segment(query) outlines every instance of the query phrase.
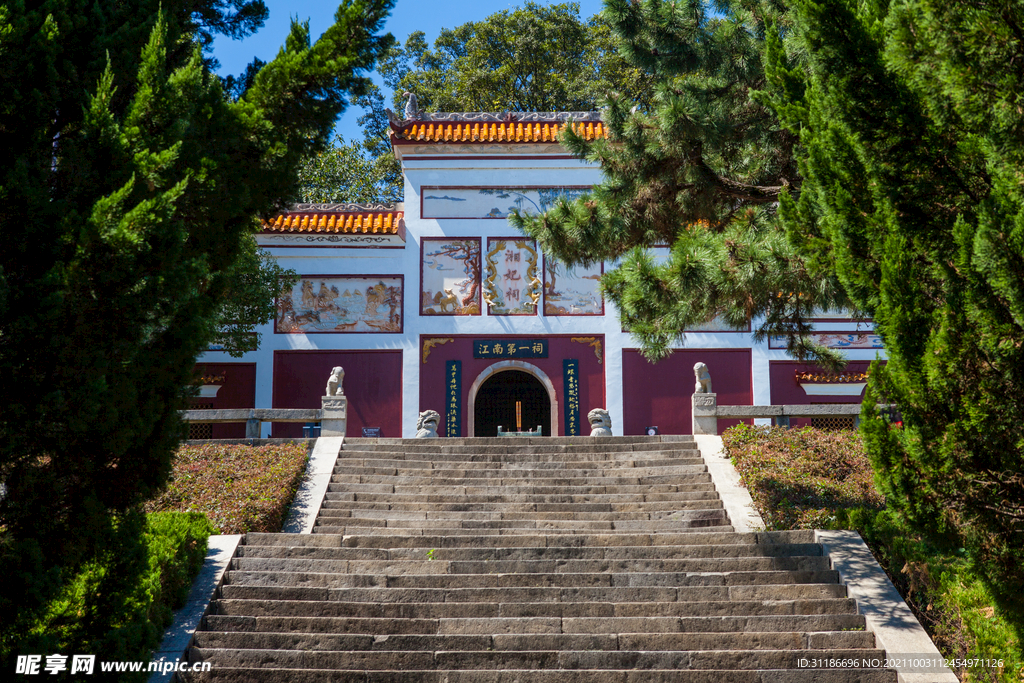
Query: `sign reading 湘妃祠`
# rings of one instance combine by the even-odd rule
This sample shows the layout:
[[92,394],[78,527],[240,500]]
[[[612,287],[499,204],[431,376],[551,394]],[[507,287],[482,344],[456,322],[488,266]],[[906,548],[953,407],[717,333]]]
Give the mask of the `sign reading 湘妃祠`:
[[563,359],[563,367],[565,406],[565,436],[580,436],[579,380],[578,359]]
[[448,437],[458,437],[462,434],[460,429],[461,419],[461,361],[457,360],[446,361],[446,375],[445,379],[447,396],[446,421],[446,432]]
[[492,358],[509,359],[532,358],[548,358],[548,340],[485,340],[474,340],[473,345],[474,358]]

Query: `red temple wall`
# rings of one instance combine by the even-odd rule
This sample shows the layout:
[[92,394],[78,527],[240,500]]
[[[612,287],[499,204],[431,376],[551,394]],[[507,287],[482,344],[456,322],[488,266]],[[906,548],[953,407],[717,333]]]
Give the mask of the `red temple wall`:
[[[191,402],[195,405],[207,405],[214,409],[251,409],[255,407],[256,363],[197,363],[195,367],[196,377],[224,375],[224,380],[219,389],[216,397],[197,397]],[[245,438],[245,423],[229,424],[212,424],[212,439]]]
[[[825,371],[815,364],[786,360],[769,362],[769,378],[772,405],[806,405],[828,403],[860,403],[863,398],[863,392],[856,396],[832,395],[823,395],[809,396],[801,387],[795,377],[796,371],[821,373]],[[849,361],[843,372],[866,372],[870,365],[870,361]],[[811,426],[811,418],[794,418],[791,422],[791,426],[796,427]]]
[[[273,408],[319,408],[332,367],[341,365],[345,371],[343,387],[348,400],[348,417],[346,437],[361,437],[363,427],[381,427],[383,437],[401,437],[402,389],[402,350],[370,351],[319,351],[275,351],[273,373]],[[274,438],[302,437],[302,424],[278,423],[272,426]]]
[[[636,349],[623,349],[623,435],[643,435],[647,426],[657,426],[660,434],[692,434],[692,397],[695,381],[693,367],[697,362],[704,362],[709,368],[719,405],[752,405],[752,357],[750,349],[688,349],[676,350],[668,357],[652,364]],[[739,420],[718,420],[719,432],[742,421]]]
[[[565,407],[563,365],[563,359],[576,359],[579,363],[579,403],[581,423],[581,434],[590,434],[586,416],[590,409],[605,408],[604,350],[604,336],[593,336],[600,344],[601,359],[598,358],[595,347],[587,343],[571,341],[572,335],[559,336],[543,335],[451,335],[454,341],[432,346],[423,363],[423,341],[437,337],[424,335],[420,339],[420,411],[435,410],[444,417],[447,404],[446,360],[462,360],[461,376],[462,436],[468,436],[469,392],[475,379],[488,367],[502,361],[498,359],[473,358],[473,340],[509,340],[544,339],[548,341],[548,358],[524,358],[520,360],[535,366],[545,373],[553,384],[558,404],[558,435],[565,435]],[[443,427],[438,434],[444,436]]]

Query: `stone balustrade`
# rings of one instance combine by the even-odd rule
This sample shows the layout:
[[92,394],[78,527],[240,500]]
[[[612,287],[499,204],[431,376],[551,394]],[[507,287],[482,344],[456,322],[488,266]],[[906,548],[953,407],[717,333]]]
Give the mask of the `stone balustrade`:
[[[692,397],[692,418],[693,434],[718,434],[717,419],[728,419],[771,418],[774,425],[789,427],[791,418],[809,418],[830,416],[853,416],[854,428],[858,428],[861,411],[861,403],[798,405],[763,405],[753,406],[737,405],[721,406],[717,404],[717,394],[709,393],[695,393]],[[891,407],[879,404],[880,411]]]
[[237,409],[211,410],[185,410],[180,413],[183,420],[187,422],[204,423],[246,423],[246,438],[260,438],[262,422],[280,422],[303,423],[319,422],[323,420],[324,411],[316,409]]

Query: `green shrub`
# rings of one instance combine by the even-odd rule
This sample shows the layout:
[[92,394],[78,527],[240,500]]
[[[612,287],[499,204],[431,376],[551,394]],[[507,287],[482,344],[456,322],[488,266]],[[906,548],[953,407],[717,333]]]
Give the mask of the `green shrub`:
[[723,442],[769,529],[832,528],[838,511],[854,509],[881,510],[885,502],[874,487],[872,469],[860,441],[855,432],[820,431],[808,428],[791,430],[778,428],[754,427],[741,424],[724,432]]
[[[202,565],[213,528],[202,514],[163,513],[144,516],[137,512],[118,516],[96,559],[85,564],[66,582],[56,598],[48,603],[44,613],[25,626],[24,636],[6,645],[2,658],[5,671],[13,671],[15,656],[27,654],[96,654],[97,667],[91,679],[105,680],[97,662],[117,660],[145,661],[149,659],[174,611],[185,603],[192,581]],[[107,680],[145,680],[147,674],[134,675],[119,673],[107,675]],[[63,678],[46,675],[47,679]]]
[[872,483],[874,475],[857,432],[826,432],[808,428],[791,430],[740,425],[723,434],[723,442],[768,529],[856,529],[946,658],[1004,660],[1003,668],[963,667],[955,671],[964,682],[1021,683],[1024,664],[1021,645],[1024,620],[1013,603],[1004,602],[987,584],[962,548],[939,546],[913,529],[897,512],[885,508],[884,500]]
[[288,508],[300,484],[308,457],[308,446],[296,442],[256,447],[243,445],[211,444],[181,447],[174,457],[172,474],[165,491],[146,505],[147,512],[172,511],[204,513],[220,534],[280,531]]

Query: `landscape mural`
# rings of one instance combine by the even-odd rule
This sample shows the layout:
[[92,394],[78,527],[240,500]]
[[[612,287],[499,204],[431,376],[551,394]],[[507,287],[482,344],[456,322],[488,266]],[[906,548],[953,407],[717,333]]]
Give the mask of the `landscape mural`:
[[403,277],[394,275],[382,276],[311,276],[303,275],[294,286],[281,292],[277,301],[275,332],[287,334],[318,333],[364,333],[371,332],[400,333],[403,328],[402,308],[403,294]]
[[421,315],[479,315],[481,311],[481,244],[479,239],[422,238],[420,310]]
[[584,315],[602,315],[604,311],[603,298],[600,291],[600,279],[603,273],[603,264],[599,263],[589,267],[579,266],[570,267],[545,255],[544,264],[544,314],[551,316]]
[[[872,332],[861,332],[814,332],[809,335],[814,343],[828,348],[839,349],[883,349],[884,345],[880,336]],[[774,336],[769,338],[769,349],[787,349],[785,337]]]
[[591,187],[521,187],[475,188],[423,188],[422,218],[507,218],[514,209],[527,214],[542,213],[553,206],[560,196],[572,200],[589,192]]

